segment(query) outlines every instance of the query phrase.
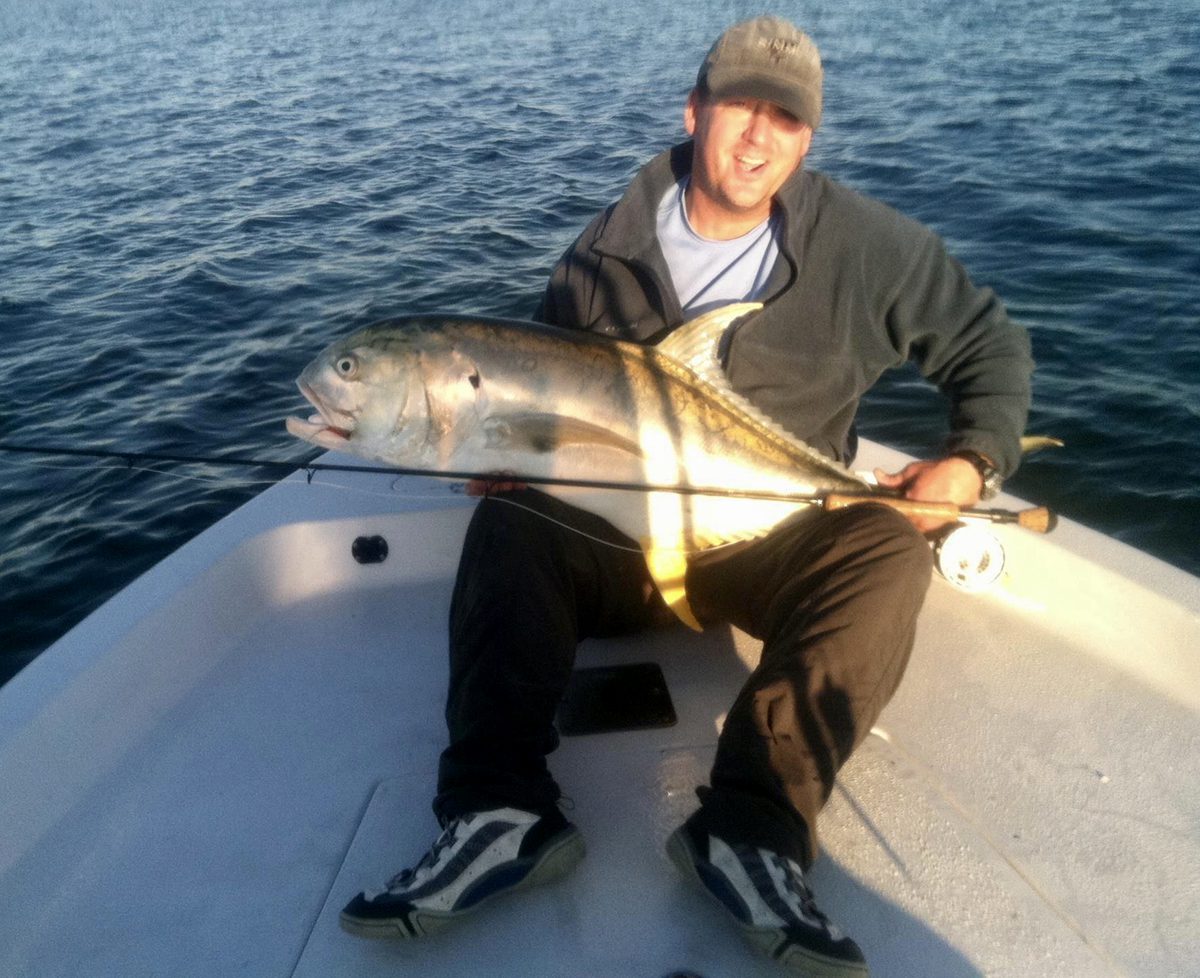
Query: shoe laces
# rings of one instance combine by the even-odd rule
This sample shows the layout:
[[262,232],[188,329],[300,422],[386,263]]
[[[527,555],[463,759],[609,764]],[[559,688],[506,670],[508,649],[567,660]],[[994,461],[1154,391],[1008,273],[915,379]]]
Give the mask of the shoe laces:
[[801,919],[810,924],[814,924],[827,931],[834,940],[841,940],[842,934],[838,927],[816,906],[814,894],[805,877],[802,869],[792,860],[766,850],[759,850],[786,896],[788,903]]
[[431,847],[414,867],[402,870],[387,882],[387,891],[408,889],[418,878],[429,875],[436,867],[444,851],[453,846],[457,839],[458,830],[463,826],[465,820],[457,817],[448,824]]

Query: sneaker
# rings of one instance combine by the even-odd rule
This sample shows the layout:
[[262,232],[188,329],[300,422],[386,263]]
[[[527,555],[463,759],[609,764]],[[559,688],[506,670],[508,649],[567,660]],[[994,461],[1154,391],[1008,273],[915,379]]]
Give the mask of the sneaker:
[[816,908],[811,890],[798,863],[768,850],[744,845],[729,845],[718,837],[706,835],[700,840],[684,825],[669,838],[666,851],[680,871],[721,903],[736,920],[749,941],[795,974],[811,978],[866,978],[868,971],[864,957],[859,947]]
[[359,893],[343,910],[339,918],[344,929],[362,936],[415,938],[433,933],[498,896],[554,880],[569,873],[585,854],[581,833],[556,810],[544,815],[508,808],[466,815],[449,822],[429,852],[413,867],[396,875],[383,891]]

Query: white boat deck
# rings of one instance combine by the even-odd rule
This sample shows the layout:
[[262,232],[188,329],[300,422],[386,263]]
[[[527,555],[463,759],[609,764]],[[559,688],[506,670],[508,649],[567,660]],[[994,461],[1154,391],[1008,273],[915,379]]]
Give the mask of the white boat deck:
[[[659,978],[678,971],[719,978],[780,975],[745,947],[717,908],[680,879],[662,851],[666,836],[694,805],[693,788],[705,779],[723,712],[757,654],[757,644],[726,628],[696,636],[680,627],[626,641],[585,644],[578,665],[650,660],[661,663],[680,721],[671,728],[567,738],[551,760],[590,853],[571,879],[488,907],[456,928],[419,943],[361,940],[338,929],[336,912],[353,894],[416,860],[438,832],[428,806],[444,734],[445,630],[451,580],[472,502],[431,481],[352,473],[292,478],[231,515],[118,595],[0,691],[0,976],[471,976]],[[935,580],[908,675],[873,736],[847,766],[821,825],[825,854],[812,872],[821,906],[862,944],[875,976],[1194,976],[1200,973],[1200,580],[1068,522],[1047,538],[1007,531],[1008,571],[997,590],[970,596]],[[350,542],[360,535],[383,534],[391,550],[383,564],[361,566],[350,557]]]

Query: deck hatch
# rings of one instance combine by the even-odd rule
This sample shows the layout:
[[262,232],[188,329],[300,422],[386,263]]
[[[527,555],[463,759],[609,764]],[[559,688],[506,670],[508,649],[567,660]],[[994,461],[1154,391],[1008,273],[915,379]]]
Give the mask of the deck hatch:
[[674,726],[677,719],[665,678],[659,665],[653,662],[581,668],[574,670],[557,717],[559,729],[563,735],[570,736]]

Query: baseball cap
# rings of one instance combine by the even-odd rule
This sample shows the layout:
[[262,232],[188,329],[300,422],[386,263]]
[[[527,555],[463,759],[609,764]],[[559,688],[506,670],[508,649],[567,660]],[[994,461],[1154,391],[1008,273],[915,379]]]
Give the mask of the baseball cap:
[[820,122],[822,106],[822,69],[818,49],[810,38],[788,21],[774,16],[761,16],[737,24],[726,30],[710,49],[698,72],[697,87],[720,99],[740,97],[760,98],[779,105],[816,130]]

